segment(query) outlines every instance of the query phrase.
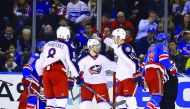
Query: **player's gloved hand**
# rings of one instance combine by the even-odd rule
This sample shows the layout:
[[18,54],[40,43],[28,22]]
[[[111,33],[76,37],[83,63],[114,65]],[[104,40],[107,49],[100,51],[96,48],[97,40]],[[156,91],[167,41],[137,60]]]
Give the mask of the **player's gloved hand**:
[[175,63],[172,61],[169,62],[172,64],[172,65],[169,70],[170,71],[170,75],[175,76],[177,73],[177,69]]
[[83,82],[84,84],[83,73],[85,72],[80,72],[79,76],[76,78],[76,84],[80,86],[82,86]]
[[133,78],[135,83],[138,83],[138,86],[144,86],[144,78],[143,80],[142,76],[140,72],[136,72],[138,73],[133,74]]
[[68,86],[69,90],[73,90],[72,89],[74,85],[74,78],[68,77]]
[[168,74],[166,74],[164,75],[162,81],[163,79],[163,83],[166,83],[169,79],[169,78]]

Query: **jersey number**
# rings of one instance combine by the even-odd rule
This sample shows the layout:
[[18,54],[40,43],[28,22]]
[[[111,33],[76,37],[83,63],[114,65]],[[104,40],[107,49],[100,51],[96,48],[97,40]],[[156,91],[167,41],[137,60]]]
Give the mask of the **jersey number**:
[[56,53],[56,49],[54,48],[50,48],[52,49],[49,49],[47,58],[54,58],[54,56]]

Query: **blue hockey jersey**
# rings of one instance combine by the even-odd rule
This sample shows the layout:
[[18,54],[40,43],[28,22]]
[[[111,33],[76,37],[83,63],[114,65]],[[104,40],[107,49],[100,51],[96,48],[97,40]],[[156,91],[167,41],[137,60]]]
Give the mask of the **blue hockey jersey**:
[[190,56],[190,42],[184,41],[182,41],[178,43],[178,49],[181,53],[182,55],[186,56]]
[[171,69],[172,65],[170,62],[169,55],[169,49],[166,43],[162,42],[158,43],[151,44],[146,54],[144,59],[144,63],[142,64],[146,65],[143,67],[146,69],[151,67],[155,68],[159,68],[160,69],[162,73],[166,73],[166,69],[169,70]]
[[35,68],[35,64],[37,59],[39,58],[40,54],[39,53],[36,53],[32,54],[32,55],[29,60],[27,64],[25,64],[22,70],[23,76],[24,78],[31,77],[37,81],[38,83],[39,80],[38,75]]

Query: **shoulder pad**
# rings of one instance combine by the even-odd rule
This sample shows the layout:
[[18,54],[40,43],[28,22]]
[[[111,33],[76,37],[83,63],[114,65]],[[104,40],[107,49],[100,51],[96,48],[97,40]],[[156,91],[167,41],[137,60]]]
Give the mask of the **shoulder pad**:
[[123,44],[122,47],[123,51],[128,52],[133,52],[133,49],[131,45],[127,44]]

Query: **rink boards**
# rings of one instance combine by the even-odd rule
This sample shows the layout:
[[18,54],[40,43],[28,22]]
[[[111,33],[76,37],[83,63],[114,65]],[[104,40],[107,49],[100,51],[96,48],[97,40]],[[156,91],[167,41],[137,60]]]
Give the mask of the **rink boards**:
[[[19,96],[23,89],[21,82],[22,74],[20,73],[14,73],[0,72],[0,80],[2,80],[9,83],[4,83],[0,82],[0,109],[17,109],[19,101],[18,100]],[[190,109],[190,78],[186,77],[178,77],[179,81],[178,92],[178,96],[176,102],[176,109]],[[142,88],[139,87],[137,90],[137,94],[136,99],[137,97],[137,103],[139,107],[144,107],[146,103],[149,99],[150,98],[149,95],[148,91],[143,91]],[[78,98],[74,101],[71,99],[71,96],[69,96],[67,108],[65,109],[78,109],[78,108],[80,101],[80,97]],[[109,92],[111,100],[112,100],[112,94],[113,90],[112,83],[112,76],[107,76],[107,81],[108,81],[107,85],[109,89]],[[75,85],[73,91],[75,97],[79,92],[80,88],[79,87]],[[94,105],[94,108],[91,109],[98,109],[95,104],[95,100],[93,101]],[[8,84],[11,83],[14,85],[12,85]]]

